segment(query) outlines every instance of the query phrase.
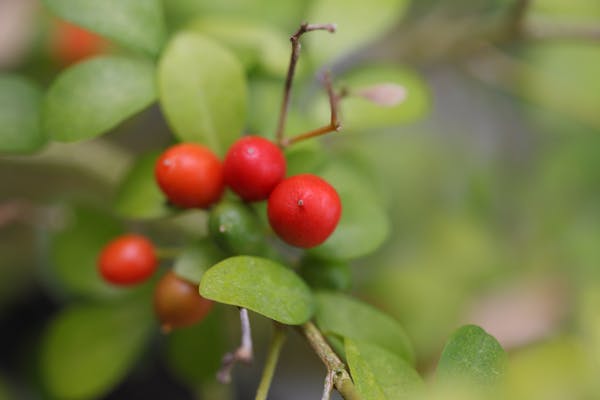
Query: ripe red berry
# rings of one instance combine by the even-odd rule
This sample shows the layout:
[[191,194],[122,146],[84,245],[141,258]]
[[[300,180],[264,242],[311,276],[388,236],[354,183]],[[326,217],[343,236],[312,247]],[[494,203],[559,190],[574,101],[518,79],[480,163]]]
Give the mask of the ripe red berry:
[[108,47],[108,42],[101,37],[83,28],[64,21],[58,21],[52,39],[51,49],[53,57],[62,64],[66,66],[98,54],[105,52]]
[[195,285],[177,276],[174,271],[168,271],[160,280],[155,288],[154,297],[154,307],[155,313],[161,323],[162,330],[166,333],[170,332],[172,329],[191,325],[203,319],[209,312],[212,308],[213,304],[211,300],[206,299],[199,294],[198,285]]
[[284,179],[286,170],[286,162],[282,150],[269,140],[256,136],[246,136],[235,142],[228,151],[224,161],[224,174],[226,184],[245,201],[254,201],[265,200],[278,183]]
[[159,158],[155,166],[155,177],[159,186],[171,202],[178,206],[186,208],[207,208],[219,200],[224,190],[224,184],[222,163],[212,151],[206,147],[198,144],[186,143],[169,147]]
[[328,183],[320,177],[310,174],[302,174],[285,179],[272,192],[268,201],[268,216],[270,224],[273,229],[282,240],[297,247],[308,248],[316,246],[324,242],[334,232],[341,215],[341,201],[335,189]]
[[119,285],[129,285],[139,283],[150,277],[155,271],[157,264],[157,259],[153,245],[148,239],[139,235],[129,234],[120,236],[115,239],[106,245],[101,252],[98,259],[98,266],[101,274],[105,280],[111,283]]

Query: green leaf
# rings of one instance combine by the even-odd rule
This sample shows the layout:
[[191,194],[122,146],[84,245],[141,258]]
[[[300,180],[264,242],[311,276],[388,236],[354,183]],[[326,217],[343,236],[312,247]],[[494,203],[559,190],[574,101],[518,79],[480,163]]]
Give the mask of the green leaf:
[[115,202],[115,209],[121,217],[138,219],[163,217],[173,213],[173,209],[167,205],[167,200],[156,183],[154,175],[154,169],[156,161],[160,155],[157,151],[141,156],[131,167],[122,180],[119,186]]
[[56,276],[63,287],[74,294],[97,298],[112,297],[121,293],[125,290],[110,285],[104,282],[97,269],[97,258],[104,245],[123,232],[120,223],[105,213],[96,210],[84,208],[77,208],[70,217],[68,226],[52,238],[52,255]]
[[272,29],[267,26],[241,18],[236,18],[230,17],[216,17],[204,18],[195,21],[187,28],[199,32],[217,40],[233,50],[248,70],[256,66],[268,74],[279,76],[285,76],[289,61],[290,47],[287,35]]
[[389,219],[380,202],[372,192],[370,183],[360,176],[351,163],[331,163],[318,174],[337,190],[342,202],[342,215],[335,231],[323,244],[310,250],[310,254],[319,258],[346,260],[354,259],[368,254],[376,250],[385,240],[389,236],[390,226]]
[[316,294],[317,307],[315,317],[317,325],[326,334],[334,334],[355,340],[367,342],[377,345],[395,354],[410,363],[414,363],[414,354],[407,336],[402,327],[396,320],[367,304],[359,301],[349,296],[337,293],[321,292]]
[[165,25],[162,10],[161,0],[104,0],[100,1],[92,0],[45,0],[46,5],[58,16],[75,23],[126,46],[143,51],[152,55],[158,54],[164,42],[166,34]]
[[55,140],[68,142],[92,138],[108,131],[126,119],[147,107],[156,100],[155,79],[155,69],[153,64],[147,60],[113,56],[106,56],[93,59],[76,65],[63,72],[53,83],[49,89],[44,100],[42,112],[42,125],[44,132]]
[[47,142],[40,128],[40,115],[41,91],[30,81],[17,75],[5,74],[0,74],[0,152],[17,153],[28,153],[39,149]]
[[[344,86],[348,87],[351,93],[355,93],[366,87],[373,85],[390,83],[400,85],[405,91],[405,98],[397,104],[392,106],[381,106],[358,95],[351,95],[342,100],[341,106],[343,118],[342,122],[345,129],[349,131],[362,130],[369,130],[414,122],[424,117],[431,108],[431,96],[424,80],[416,71],[403,67],[388,65],[377,65],[358,69],[338,79]],[[323,113],[328,112],[328,104],[324,101],[319,103],[319,110]]]
[[346,55],[351,52],[356,51],[388,33],[404,14],[409,4],[409,0],[373,0],[367,3],[361,0],[317,0],[312,2],[306,20],[312,23],[336,23],[338,32],[330,36],[325,32],[310,33],[306,39],[310,48],[311,55],[316,59],[318,65],[331,62],[336,58]]
[[188,247],[180,254],[175,261],[174,267],[174,272],[180,277],[192,283],[199,284],[205,271],[226,257],[225,253],[219,249],[211,240],[205,240]]
[[226,335],[223,329],[226,325],[216,307],[207,317],[200,322],[189,327],[177,329],[169,334],[167,345],[167,361],[173,372],[185,382],[191,385],[198,385],[201,381],[213,380],[220,366],[223,355],[227,350]]
[[505,351],[494,337],[485,332],[482,328],[474,325],[467,325],[460,328],[450,337],[443,350],[436,372],[438,380],[445,380],[462,379],[483,386],[494,384],[504,375],[507,358]]
[[247,96],[246,82],[242,66],[233,54],[213,40],[197,33],[183,32],[176,36],[168,45],[160,61],[158,78],[161,106],[175,134],[180,140],[203,143],[222,156],[234,141],[240,137],[245,123]]
[[314,309],[314,302],[312,294],[308,287],[294,272],[280,264],[264,258],[245,256],[235,256],[223,261],[206,271],[200,284],[200,294],[204,297],[219,302],[244,307],[281,323],[291,325],[298,325],[307,321],[312,317]]
[[391,400],[412,399],[417,391],[423,387],[422,379],[416,371],[404,360],[393,353],[378,346],[365,342],[345,339],[345,350],[352,377],[360,394],[366,399],[373,400]]
[[111,389],[126,375],[145,345],[152,321],[147,298],[144,302],[128,303],[112,303],[104,305],[91,305],[79,304],[65,309],[53,320],[46,333],[43,344],[41,359],[41,368],[44,381],[51,394],[56,398],[68,400],[99,398]]

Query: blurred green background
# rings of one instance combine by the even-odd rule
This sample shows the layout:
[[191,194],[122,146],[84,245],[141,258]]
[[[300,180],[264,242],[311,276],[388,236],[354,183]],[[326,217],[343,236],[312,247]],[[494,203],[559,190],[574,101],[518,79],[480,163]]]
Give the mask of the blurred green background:
[[[600,399],[598,377],[600,354],[600,5],[597,0],[418,0],[314,0],[310,1],[240,0],[163,0],[169,32],[184,28],[202,32],[231,48],[244,64],[249,82],[249,112],[245,131],[270,136],[274,131],[289,52],[288,36],[304,21],[338,23],[338,33],[307,35],[295,86],[288,132],[300,132],[327,122],[329,108],[314,76],[321,67],[330,66],[336,85],[350,87],[392,81],[406,88],[406,100],[393,108],[379,108],[357,97],[342,103],[343,131],[289,150],[291,171],[316,169],[323,157],[337,160],[351,173],[365,177],[366,200],[383,203],[389,234],[380,248],[352,264],[352,293],[393,315],[405,328],[416,349],[419,371],[427,376],[436,363],[447,336],[463,323],[480,324],[510,352],[505,399]],[[233,387],[216,385],[211,375],[222,350],[236,344],[236,311],[222,306],[206,324],[164,338],[149,312],[145,287],[130,293],[108,287],[95,277],[95,255],[103,243],[124,229],[143,231],[165,245],[178,245],[200,237],[205,233],[203,212],[172,216],[155,200],[155,189],[140,184],[130,171],[136,160],[140,173],[173,138],[157,105],[126,121],[101,138],[64,144],[31,134],[26,144],[18,141],[19,131],[37,132],[33,119],[15,117],[39,103],[45,89],[65,66],[53,51],[56,20],[37,0],[0,0],[0,201],[0,399],[81,398],[251,399],[258,383],[269,327],[265,319],[253,315],[258,360],[251,368],[237,368]],[[325,372],[300,338],[292,336],[285,348],[270,399],[319,398]],[[82,355],[105,376],[104,385],[89,392],[78,392],[78,383],[89,378],[77,371],[47,370],[52,360]],[[56,340],[74,354],[48,350]],[[124,53],[116,44],[101,51]]]

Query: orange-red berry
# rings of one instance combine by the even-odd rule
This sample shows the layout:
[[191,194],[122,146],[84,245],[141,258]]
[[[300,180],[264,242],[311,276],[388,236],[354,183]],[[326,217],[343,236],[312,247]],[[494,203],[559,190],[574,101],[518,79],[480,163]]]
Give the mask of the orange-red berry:
[[107,282],[118,285],[130,285],[142,282],[150,277],[154,272],[157,266],[157,258],[153,244],[147,239],[141,235],[127,234],[118,237],[106,245],[101,252],[98,259],[98,265],[100,273]]
[[249,202],[267,199],[276,185],[284,179],[286,171],[286,162],[282,150],[272,142],[259,136],[247,136],[238,140],[231,146],[224,160],[224,174],[226,184],[242,199]]
[[198,144],[184,143],[169,147],[158,159],[155,166],[155,177],[159,186],[172,204],[185,208],[208,208],[219,200],[224,190],[223,168],[221,162],[209,148]]
[[342,206],[337,192],[328,182],[317,176],[310,174],[301,174],[285,179],[272,192],[268,201],[268,218],[271,226],[280,238],[289,244],[303,248],[310,248],[321,244],[333,233],[340,219]]
[[166,334],[173,329],[188,326],[196,323],[203,319],[212,309],[213,301],[206,299],[199,294],[198,285],[195,285],[177,276],[175,272],[169,270],[160,280],[155,288],[154,297],[154,307],[155,313],[161,324],[162,329]]

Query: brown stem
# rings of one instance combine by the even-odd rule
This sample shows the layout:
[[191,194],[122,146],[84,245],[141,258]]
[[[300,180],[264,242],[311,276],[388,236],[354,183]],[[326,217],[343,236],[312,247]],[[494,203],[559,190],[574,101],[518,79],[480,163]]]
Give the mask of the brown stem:
[[282,103],[276,134],[276,142],[281,143],[283,139],[283,135],[289,107],[292,83],[300,53],[300,37],[305,33],[317,30],[326,30],[332,33],[335,32],[336,28],[334,24],[313,24],[303,23],[300,27],[297,32],[290,37],[292,48],[290,60],[284,88],[284,93]]
[[231,382],[231,372],[235,364],[239,361],[247,363],[252,362],[253,356],[253,350],[250,325],[247,308],[240,308],[241,336],[241,344],[235,351],[225,354],[222,360],[221,368],[217,374],[217,379],[222,383],[227,383]]
[[345,365],[329,345],[316,326],[313,323],[309,322],[302,325],[301,329],[302,333],[318,356],[326,367],[328,372],[332,375],[334,385],[336,389],[345,400],[362,400],[356,389]]
[[347,95],[347,90],[342,91],[340,94],[336,94],[333,88],[331,77],[329,72],[325,72],[322,81],[327,92],[330,106],[330,120],[329,124],[313,130],[288,138],[284,138],[279,142],[282,147],[287,147],[295,143],[311,138],[323,135],[332,132],[341,130],[342,126],[339,120],[339,101],[342,97]]

